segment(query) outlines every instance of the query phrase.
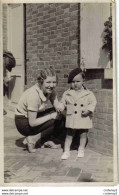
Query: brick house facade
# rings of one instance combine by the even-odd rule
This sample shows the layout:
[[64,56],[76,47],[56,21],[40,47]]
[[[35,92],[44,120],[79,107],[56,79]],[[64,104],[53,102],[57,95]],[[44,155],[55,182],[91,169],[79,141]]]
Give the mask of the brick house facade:
[[79,23],[78,25],[79,19],[79,4],[57,4],[27,4],[26,7],[26,55],[27,63],[26,61],[27,67],[27,85],[30,85],[36,81],[38,70],[46,67],[51,67],[55,68],[59,78],[58,93],[61,97],[62,92],[67,89],[67,75],[69,71],[78,66],[79,56]]
[[[36,81],[38,74],[38,70],[39,70],[45,67],[54,67],[58,75],[59,81],[57,89],[60,98],[62,94],[68,87],[67,80],[67,76],[70,71],[74,68],[79,66],[80,58],[80,4],[66,3],[51,3],[49,4],[26,4],[25,7],[26,43],[25,41],[26,55],[26,64],[25,62],[26,70],[26,78],[25,89],[33,85]],[[97,105],[93,120],[94,124],[94,128],[90,130],[89,135],[88,143],[87,147],[89,147],[94,150],[108,155],[113,155],[113,98],[112,81],[111,79],[107,80],[104,79],[104,69],[88,69],[86,73],[86,85],[89,89],[93,91],[97,99]],[[6,11],[6,7],[4,5],[3,10],[4,15],[3,18],[3,48],[7,49],[6,48],[7,34],[7,21],[5,15]]]

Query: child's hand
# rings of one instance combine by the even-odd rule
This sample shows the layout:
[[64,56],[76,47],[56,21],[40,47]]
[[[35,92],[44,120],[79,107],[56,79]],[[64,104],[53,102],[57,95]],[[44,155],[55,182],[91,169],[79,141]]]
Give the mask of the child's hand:
[[63,112],[64,108],[64,105],[61,103],[59,103],[56,108],[56,111],[59,112]]
[[88,116],[90,113],[90,111],[86,109],[82,111],[82,116]]

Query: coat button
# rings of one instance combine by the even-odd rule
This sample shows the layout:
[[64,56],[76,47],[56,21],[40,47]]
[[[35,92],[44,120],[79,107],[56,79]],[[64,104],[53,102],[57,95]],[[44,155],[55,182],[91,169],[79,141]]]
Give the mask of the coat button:
[[81,107],[83,107],[83,104],[81,104]]
[[75,114],[77,114],[77,111],[75,111]]
[[74,105],[75,106],[77,106],[76,102]]

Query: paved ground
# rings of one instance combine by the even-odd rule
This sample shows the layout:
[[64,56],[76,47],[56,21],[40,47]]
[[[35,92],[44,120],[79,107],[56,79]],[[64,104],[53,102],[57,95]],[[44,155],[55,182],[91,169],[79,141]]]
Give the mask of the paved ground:
[[4,124],[5,146],[4,150],[5,154],[4,158],[5,166],[5,183],[21,183],[25,182],[25,183],[29,182],[40,183],[46,182],[51,183],[61,183],[66,182],[64,183],[77,182],[113,182],[113,158],[109,156],[105,156],[95,152],[87,148],[85,152],[85,157],[81,159],[76,159],[77,153],[76,149],[71,151],[71,156],[68,160],[64,161],[60,160],[62,153],[62,149],[38,148],[36,153],[28,153],[23,144],[22,145],[23,138],[17,131],[15,127],[14,120],[9,118],[6,115],[4,118]]

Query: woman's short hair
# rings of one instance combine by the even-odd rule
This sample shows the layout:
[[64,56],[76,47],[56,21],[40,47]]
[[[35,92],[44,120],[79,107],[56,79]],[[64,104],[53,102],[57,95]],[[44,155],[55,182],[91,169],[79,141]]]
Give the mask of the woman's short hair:
[[58,78],[56,73],[54,69],[49,68],[47,69],[40,70],[38,78],[37,77],[38,82],[42,84],[45,79],[49,76],[51,77],[56,76],[56,80],[58,83]]

